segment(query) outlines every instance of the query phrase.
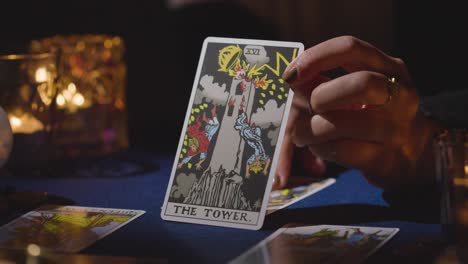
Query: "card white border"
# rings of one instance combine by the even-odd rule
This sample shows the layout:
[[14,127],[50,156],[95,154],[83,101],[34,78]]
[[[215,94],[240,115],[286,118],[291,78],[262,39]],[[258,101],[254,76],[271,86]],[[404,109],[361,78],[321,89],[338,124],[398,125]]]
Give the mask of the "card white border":
[[205,58],[206,51],[208,43],[221,43],[247,45],[256,45],[280,47],[298,48],[297,57],[304,51],[304,44],[297,42],[289,42],[231,38],[207,37],[204,41],[196,73],[192,87],[192,91],[180,137],[179,143],[172,169],[170,179],[167,188],[162,210],[161,211],[161,218],[165,220],[219,226],[256,230],[260,229],[262,227],[264,220],[271,190],[281,147],[293,98],[294,94],[290,88],[288,98],[283,115],[283,121],[281,125],[280,131],[276,145],[277,146],[274,153],[266,189],[260,212],[259,218],[256,225],[225,223],[207,220],[189,219],[181,217],[169,216],[165,214],[169,198],[171,187],[172,187],[179,158],[183,144],[186,131],[191,112],[190,112],[196,94],[202,68]]
[[[294,229],[299,228],[297,229],[318,228],[316,229],[329,227],[334,229],[347,228],[372,228],[386,230],[393,230],[387,238],[382,241],[372,250],[361,259],[357,263],[363,262],[365,260],[379,249],[384,245],[400,231],[400,228],[386,227],[362,226],[333,225],[311,225],[309,226],[287,227],[280,228],[276,231],[270,235],[266,238],[254,245],[250,248],[240,255],[229,261],[228,260],[228,264],[237,264],[246,257],[250,254],[258,250],[258,248],[263,246],[268,243],[282,233],[290,229]],[[263,262],[258,264],[264,264]]]

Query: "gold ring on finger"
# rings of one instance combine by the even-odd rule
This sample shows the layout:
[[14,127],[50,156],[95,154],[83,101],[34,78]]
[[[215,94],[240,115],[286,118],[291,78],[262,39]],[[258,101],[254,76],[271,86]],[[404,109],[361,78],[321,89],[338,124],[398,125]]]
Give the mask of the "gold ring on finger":
[[387,86],[386,86],[388,94],[386,101],[385,100],[384,105],[387,104],[398,94],[399,90],[399,85],[395,77],[390,77],[388,78],[387,79]]

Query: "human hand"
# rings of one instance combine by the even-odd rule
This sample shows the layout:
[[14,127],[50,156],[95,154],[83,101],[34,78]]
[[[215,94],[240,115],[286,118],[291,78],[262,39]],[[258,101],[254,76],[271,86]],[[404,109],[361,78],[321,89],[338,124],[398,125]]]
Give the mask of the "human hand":
[[298,96],[294,96],[291,108],[283,141],[280,152],[280,156],[275,173],[275,176],[273,186],[273,190],[286,188],[292,175],[291,175],[293,159],[297,159],[295,163],[301,166],[301,170],[308,176],[322,176],[325,171],[325,164],[323,160],[304,148],[300,148],[294,145],[292,135],[296,120],[300,114],[304,100],[300,100]]
[[[291,111],[291,127],[286,131],[290,141],[299,146],[308,146],[311,152],[324,159],[349,167],[360,169],[371,183],[386,188],[393,188],[402,185],[432,180],[434,162],[430,143],[433,135],[441,128],[436,124],[419,113],[419,98],[411,82],[405,63],[400,59],[389,56],[368,43],[353,37],[345,36],[326,41],[308,49],[290,64],[283,75],[283,79],[290,84],[295,93],[295,102]],[[348,73],[340,77],[330,80],[319,73],[337,67],[343,67]],[[280,160],[286,158],[291,150],[283,147]],[[391,77],[396,78],[397,83],[388,82]]]

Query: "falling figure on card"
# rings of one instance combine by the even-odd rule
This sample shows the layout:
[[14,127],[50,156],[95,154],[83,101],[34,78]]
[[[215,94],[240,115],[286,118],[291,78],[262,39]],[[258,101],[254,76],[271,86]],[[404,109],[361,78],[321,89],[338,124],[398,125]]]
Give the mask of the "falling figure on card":
[[246,178],[250,178],[250,173],[252,172],[257,173],[261,172],[265,175],[268,175],[268,170],[270,163],[270,157],[266,153],[262,143],[261,129],[254,124],[256,123],[249,124],[245,111],[238,116],[234,128],[239,131],[241,137],[252,149],[253,147],[254,152],[247,160],[245,175]]
[[206,160],[208,147],[213,137],[218,130],[220,125],[217,118],[216,105],[214,105],[211,110],[211,119],[207,119],[206,112],[203,112],[202,116],[202,120],[206,126],[201,130],[202,122],[197,118],[196,122],[188,127],[187,132],[189,138],[188,141],[188,145],[189,149],[185,158],[181,159],[183,160],[178,163],[178,168],[182,168],[183,165],[188,163],[195,156],[199,155],[199,161],[195,165],[196,170],[201,170],[203,162]]

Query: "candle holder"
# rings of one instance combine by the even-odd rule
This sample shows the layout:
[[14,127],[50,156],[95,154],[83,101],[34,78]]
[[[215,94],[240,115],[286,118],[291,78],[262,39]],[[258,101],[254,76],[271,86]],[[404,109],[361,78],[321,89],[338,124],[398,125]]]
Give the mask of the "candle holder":
[[51,133],[53,129],[54,120],[53,111],[56,89],[54,83],[57,77],[56,58],[55,53],[49,52],[45,53],[2,55],[0,57],[0,106],[3,107],[6,113],[13,133],[13,148],[6,166],[17,167],[25,166],[36,167],[48,161],[51,148]]
[[55,109],[55,125],[53,133],[53,150],[52,157],[57,158],[69,158],[99,156],[117,152],[128,147],[125,87],[126,83],[126,66],[123,60],[124,52],[124,42],[119,36],[95,35],[80,35],[60,36],[62,35],[33,41],[30,46],[31,52],[47,52],[51,50],[59,50],[61,56],[58,63],[59,76],[56,83],[56,89],[57,93],[54,99]]

